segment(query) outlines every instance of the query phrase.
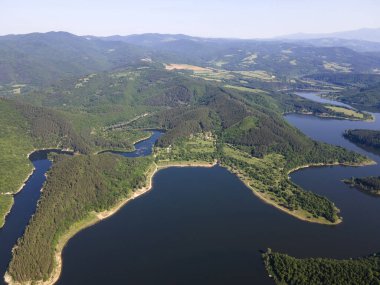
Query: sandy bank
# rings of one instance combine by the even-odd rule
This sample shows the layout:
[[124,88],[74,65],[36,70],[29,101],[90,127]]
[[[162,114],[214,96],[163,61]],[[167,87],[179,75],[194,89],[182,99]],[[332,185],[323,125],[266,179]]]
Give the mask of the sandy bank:
[[109,210],[97,213],[91,213],[88,218],[71,226],[71,229],[60,238],[55,250],[55,266],[48,280],[44,281],[30,281],[21,283],[14,281],[7,271],[4,277],[5,282],[11,285],[51,285],[58,281],[61,273],[63,260],[62,259],[62,251],[69,240],[82,230],[91,226],[105,219],[110,217],[114,214],[130,201],[146,193],[152,189],[154,176],[159,170],[171,167],[212,167],[216,165],[216,161],[213,163],[202,162],[196,161],[198,162],[179,162],[160,164],[158,165],[154,164],[146,175],[147,179],[146,186],[143,187],[134,191],[132,195],[127,198],[122,200]]

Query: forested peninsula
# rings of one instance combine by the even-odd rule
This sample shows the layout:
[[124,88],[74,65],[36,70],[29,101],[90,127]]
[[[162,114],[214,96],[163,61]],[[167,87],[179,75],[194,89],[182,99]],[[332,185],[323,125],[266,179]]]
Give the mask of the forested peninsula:
[[[36,212],[13,251],[13,258],[8,269],[6,281],[12,284],[27,284],[31,282],[53,283],[59,274],[61,250],[68,239],[81,229],[111,214],[127,201],[151,188],[151,179],[157,168],[175,166],[211,166],[217,163],[235,174],[263,201],[299,219],[327,225],[334,225],[343,221],[338,208],[327,198],[297,186],[289,178],[289,173],[303,167],[330,165],[365,165],[373,163],[370,159],[346,149],[311,140],[284,120],[283,115],[293,113],[357,120],[352,115],[319,103],[312,102],[287,91],[297,87],[314,87],[315,82],[286,79],[284,73],[299,74],[304,68],[299,66],[281,67],[279,71],[255,72],[237,69],[242,60],[234,59],[223,69],[208,69],[192,65],[166,64],[179,58],[165,58],[165,53],[160,54],[155,61],[148,57],[129,60],[127,65],[113,66],[114,62],[126,58],[116,52],[108,64],[114,68],[105,72],[102,67],[65,77],[58,81],[20,87],[20,94],[12,84],[1,89],[0,110],[0,154],[2,158],[0,162],[1,196],[0,211],[2,219],[11,207],[13,197],[33,169],[27,155],[37,149],[48,148],[69,149],[75,152],[74,156],[57,155],[52,157],[53,165],[47,176]],[[147,136],[147,129],[159,129],[165,131],[154,147],[152,156],[141,158],[125,158],[115,154],[101,152],[105,150],[131,151],[133,143]],[[186,69],[175,70],[172,66]],[[144,51],[135,51],[139,56]],[[263,68],[267,65],[261,62]]]

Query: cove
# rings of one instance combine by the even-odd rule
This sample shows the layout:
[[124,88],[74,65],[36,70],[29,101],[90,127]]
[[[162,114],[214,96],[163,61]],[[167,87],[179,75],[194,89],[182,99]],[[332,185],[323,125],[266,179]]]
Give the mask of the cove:
[[[112,217],[81,232],[69,241],[63,252],[63,266],[59,284],[274,284],[266,273],[261,260],[260,251],[269,248],[298,257],[320,257],[343,258],[357,257],[380,251],[380,221],[377,216],[380,211],[380,200],[351,188],[340,181],[351,176],[366,176],[380,173],[380,164],[363,167],[344,167],[340,166],[303,169],[291,174],[292,180],[307,190],[327,196],[341,209],[344,219],[342,224],[335,226],[326,226],[300,221],[262,202],[235,176],[222,167],[204,168],[170,168],[159,171],[154,177],[152,190],[127,204]],[[341,135],[344,130],[350,128],[368,128],[379,129],[379,114],[375,114],[376,123],[314,118],[309,116],[287,115],[286,120],[312,138],[348,148],[369,156],[379,163],[380,157],[359,148],[344,139]]]
[[[18,238],[22,236],[30,219],[35,212],[38,200],[40,198],[41,190],[46,179],[46,174],[53,164],[48,158],[48,153],[59,153],[72,155],[72,152],[63,151],[55,149],[48,149],[46,150],[39,150],[32,153],[29,158],[33,164],[34,168],[33,174],[29,177],[21,191],[14,196],[14,204],[10,212],[7,216],[4,226],[0,231],[0,272],[1,276],[4,276],[12,256],[12,249],[16,243]],[[135,145],[135,151],[122,153],[125,157],[131,157],[146,156],[151,154],[153,145],[162,134],[162,132],[154,130],[149,138],[138,142]],[[5,284],[3,278],[1,278],[0,284]]]
[[152,134],[149,138],[142,140],[138,142],[134,145],[135,149],[135,150],[131,152],[111,151],[103,151],[99,153],[103,153],[110,152],[112,153],[121,155],[127,157],[132,157],[130,158],[148,156],[152,154],[153,147],[156,142],[161,135],[162,137],[163,131],[157,130],[150,130]]

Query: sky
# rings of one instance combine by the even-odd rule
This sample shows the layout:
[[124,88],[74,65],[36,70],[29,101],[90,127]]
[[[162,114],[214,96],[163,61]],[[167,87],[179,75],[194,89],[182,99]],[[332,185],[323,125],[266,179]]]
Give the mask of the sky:
[[21,34],[34,32],[65,31],[80,35],[94,35],[98,36],[139,34],[144,33],[157,33],[184,34],[207,37],[250,38],[266,38],[296,33],[325,33],[358,29],[363,28],[380,28],[380,0],[133,0],[20,0],[0,0],[0,35],[11,34]]

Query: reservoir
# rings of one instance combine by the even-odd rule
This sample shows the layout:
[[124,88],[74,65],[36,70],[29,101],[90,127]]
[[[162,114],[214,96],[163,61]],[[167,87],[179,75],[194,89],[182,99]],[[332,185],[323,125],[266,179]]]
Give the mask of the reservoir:
[[[348,167],[338,166],[303,169],[292,174],[291,179],[303,188],[326,196],[338,206],[344,219],[342,225],[328,226],[309,223],[298,220],[262,202],[235,176],[222,167],[204,168],[170,168],[159,171],[154,177],[152,190],[140,197],[131,201],[112,217],[81,232],[70,240],[63,252],[63,268],[61,277],[57,284],[163,284],[274,284],[273,280],[268,277],[261,260],[260,251],[270,248],[298,257],[318,257],[347,258],[363,256],[380,251],[380,199],[363,193],[347,186],[340,180],[353,176],[379,175],[380,168],[379,164],[365,167]],[[290,115],[286,116],[287,121],[314,139],[345,147],[366,155],[380,163],[380,157],[359,148],[342,137],[344,130],[351,128],[380,129],[379,114],[375,114],[375,123],[314,118],[310,116]]]
[[[59,153],[72,155],[72,152],[50,149],[45,150],[39,150],[32,153],[29,157],[35,169],[27,181],[21,191],[14,196],[14,204],[9,214],[7,215],[5,224],[0,230],[0,275],[4,276],[12,256],[12,249],[19,238],[23,235],[24,231],[36,209],[37,203],[40,196],[41,190],[46,179],[45,173],[51,168],[52,163],[48,158],[49,153]],[[153,145],[162,134],[162,132],[154,130],[148,139],[135,143],[135,151],[121,153],[127,157],[131,157],[146,156],[151,154]],[[0,284],[5,284],[2,277],[1,279]]]
[[[127,204],[113,216],[79,233],[69,241],[63,252],[63,266],[61,276],[57,284],[131,284],[135,285],[154,284],[274,284],[273,280],[268,277],[261,260],[260,251],[270,248],[298,257],[322,257],[343,258],[358,257],[380,251],[380,199],[349,187],[340,180],[353,176],[379,175],[380,168],[379,164],[365,167],[346,167],[338,166],[303,169],[291,174],[291,180],[305,189],[328,197],[340,208],[344,222],[336,226],[327,226],[303,222],[280,211],[262,202],[235,176],[222,167],[202,168],[191,167],[162,169],[154,177],[152,190]],[[8,217],[4,228],[0,230],[0,265],[3,274],[11,256],[11,249],[24,229],[35,208],[45,176],[51,164],[46,156],[32,160],[36,170],[22,191],[15,196],[15,205]],[[380,114],[375,114],[376,122],[367,122],[325,119],[302,115],[288,115],[285,120],[314,139],[345,147],[366,155],[380,163],[380,157],[361,149],[343,138],[341,134],[347,129],[353,128],[380,129]],[[151,154],[151,148],[161,132],[152,132],[154,137],[135,145],[136,152],[122,154],[131,157]]]

